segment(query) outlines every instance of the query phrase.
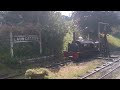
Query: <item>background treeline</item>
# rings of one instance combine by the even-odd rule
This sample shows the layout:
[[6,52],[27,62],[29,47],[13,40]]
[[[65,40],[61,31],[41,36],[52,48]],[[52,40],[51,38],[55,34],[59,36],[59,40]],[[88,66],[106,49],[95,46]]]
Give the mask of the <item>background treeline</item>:
[[7,11],[1,11],[0,14],[0,20],[1,24],[0,29],[0,59],[10,58],[10,31],[14,32],[13,33],[13,35],[39,35],[40,32],[41,34],[42,49],[42,53],[40,56],[39,43],[39,42],[26,43],[22,43],[14,44],[14,57],[33,57],[42,56],[53,55],[57,55],[57,56],[62,54],[62,51],[67,49],[67,44],[72,41],[72,32],[74,31],[72,18],[63,15],[62,16],[60,12],[50,11]]

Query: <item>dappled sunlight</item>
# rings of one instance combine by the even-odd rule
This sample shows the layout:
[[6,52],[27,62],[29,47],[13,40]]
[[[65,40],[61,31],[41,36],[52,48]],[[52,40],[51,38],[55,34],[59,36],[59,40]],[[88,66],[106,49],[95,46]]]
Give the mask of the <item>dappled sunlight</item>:
[[114,36],[110,35],[108,35],[107,38],[109,43],[114,46],[116,47],[120,47],[120,39]]
[[[12,72],[12,75],[17,74],[13,78],[19,78],[23,79],[27,77],[32,79],[33,78],[41,79],[40,76],[45,79],[45,78],[50,79],[77,79],[82,76],[94,69],[108,60],[102,60],[103,56],[107,57],[109,52],[117,51],[120,51],[120,15],[120,11],[1,11],[0,14],[0,70],[0,78],[7,78]],[[107,35],[107,39],[104,35],[108,34],[108,33],[113,35]],[[95,58],[99,56],[101,58]],[[9,75],[3,75],[7,73]],[[109,46],[108,44],[109,41]],[[116,55],[119,53],[115,54]]]

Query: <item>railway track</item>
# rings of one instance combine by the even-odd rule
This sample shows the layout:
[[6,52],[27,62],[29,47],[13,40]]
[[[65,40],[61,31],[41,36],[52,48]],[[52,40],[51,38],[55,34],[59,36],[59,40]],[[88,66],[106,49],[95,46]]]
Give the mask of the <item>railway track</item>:
[[97,79],[104,79],[105,77],[113,72],[119,68],[120,68],[120,65],[117,66],[117,67],[108,72],[102,76]]
[[[0,75],[0,79],[11,79],[17,77],[18,77],[25,74],[25,72],[21,72],[23,73],[16,74],[12,73]],[[66,64],[71,62],[73,60],[66,60],[66,61],[52,65],[48,66],[44,66],[44,68],[52,68],[52,69],[61,67],[62,66],[66,65]],[[11,75],[10,76],[10,74],[11,74]]]
[[113,62],[109,62],[105,64],[104,64],[101,66],[96,68],[95,70],[88,74],[80,78],[81,79],[102,79],[106,77],[114,71],[119,68],[120,68],[120,58],[117,59],[116,58]]

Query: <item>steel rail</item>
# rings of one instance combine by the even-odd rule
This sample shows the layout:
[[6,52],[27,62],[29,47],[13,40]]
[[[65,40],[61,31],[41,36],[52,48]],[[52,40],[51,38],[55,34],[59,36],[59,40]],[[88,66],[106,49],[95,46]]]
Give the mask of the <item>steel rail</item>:
[[79,79],[84,79],[91,76],[92,75],[98,72],[111,65],[119,61],[120,59],[120,58],[111,63],[105,66],[104,66],[101,68],[97,70],[93,71],[93,72],[86,75]]

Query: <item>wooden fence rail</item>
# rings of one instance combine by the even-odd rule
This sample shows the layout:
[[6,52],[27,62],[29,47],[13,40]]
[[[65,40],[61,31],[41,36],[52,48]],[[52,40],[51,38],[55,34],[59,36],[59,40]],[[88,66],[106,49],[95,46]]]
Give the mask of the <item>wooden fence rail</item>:
[[49,55],[51,56],[45,56],[37,58],[27,59],[23,60],[19,60],[19,64],[21,67],[24,66],[38,64],[39,66],[39,64],[43,65],[41,64],[45,62],[50,62],[54,61],[56,57],[53,55]]

